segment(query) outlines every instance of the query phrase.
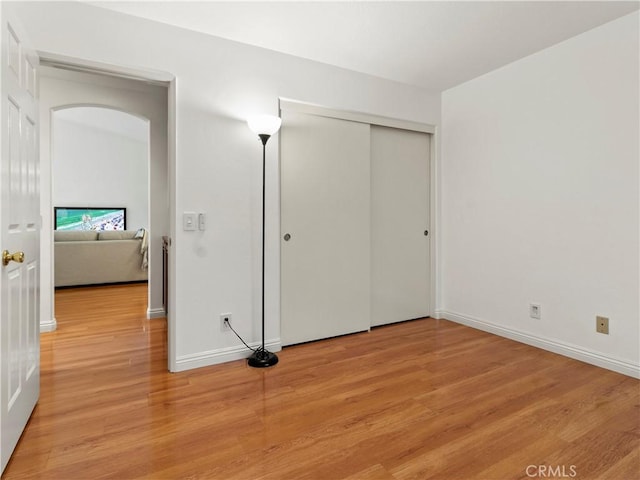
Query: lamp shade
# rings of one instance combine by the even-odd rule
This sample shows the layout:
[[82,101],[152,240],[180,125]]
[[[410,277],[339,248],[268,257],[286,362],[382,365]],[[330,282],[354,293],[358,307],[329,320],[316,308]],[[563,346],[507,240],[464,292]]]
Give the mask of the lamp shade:
[[247,122],[249,127],[255,134],[260,135],[262,134],[271,136],[276,133],[279,129],[281,125],[281,119],[278,117],[270,115],[263,114],[261,115],[255,115],[250,117]]

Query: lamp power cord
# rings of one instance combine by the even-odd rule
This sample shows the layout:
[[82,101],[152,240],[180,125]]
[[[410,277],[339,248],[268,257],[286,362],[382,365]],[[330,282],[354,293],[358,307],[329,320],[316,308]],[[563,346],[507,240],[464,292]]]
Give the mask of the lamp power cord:
[[224,322],[231,330],[240,340],[247,348],[254,352],[257,352],[257,349],[255,349],[249,346],[235,330],[231,325],[229,321],[225,317]]

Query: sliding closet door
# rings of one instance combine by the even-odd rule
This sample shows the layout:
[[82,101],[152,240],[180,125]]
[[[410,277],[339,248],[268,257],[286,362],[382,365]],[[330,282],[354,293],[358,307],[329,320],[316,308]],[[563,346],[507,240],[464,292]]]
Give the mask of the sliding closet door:
[[370,148],[369,125],[308,114],[282,111],[283,124],[280,135],[281,165],[281,335],[283,346],[370,329]]
[[430,135],[423,133],[371,125],[371,219],[372,225],[371,264],[372,326],[428,316],[430,304],[429,220]]

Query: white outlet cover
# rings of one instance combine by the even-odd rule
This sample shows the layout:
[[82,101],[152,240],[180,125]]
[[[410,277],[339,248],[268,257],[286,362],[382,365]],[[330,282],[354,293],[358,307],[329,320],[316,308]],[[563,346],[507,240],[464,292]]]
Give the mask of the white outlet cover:
[[232,323],[232,314],[230,313],[224,313],[220,314],[220,330],[223,332],[231,331],[230,327],[225,324],[224,319],[227,318],[229,319],[229,323]]
[[536,319],[540,319],[541,317],[541,306],[538,304],[531,303],[529,309],[529,313],[530,317]]

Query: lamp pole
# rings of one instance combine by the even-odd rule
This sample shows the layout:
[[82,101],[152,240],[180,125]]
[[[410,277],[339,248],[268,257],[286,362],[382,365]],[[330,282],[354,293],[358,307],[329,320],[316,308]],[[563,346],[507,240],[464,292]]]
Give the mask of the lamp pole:
[[262,267],[261,284],[261,312],[262,342],[261,344],[248,359],[248,365],[252,367],[261,368],[269,367],[277,364],[279,360],[276,354],[268,351],[265,347],[265,203],[266,153],[266,145],[268,140],[272,134],[278,131],[281,121],[279,117],[261,116],[249,120],[249,126],[259,137],[262,143],[262,232],[262,254],[261,263]]

